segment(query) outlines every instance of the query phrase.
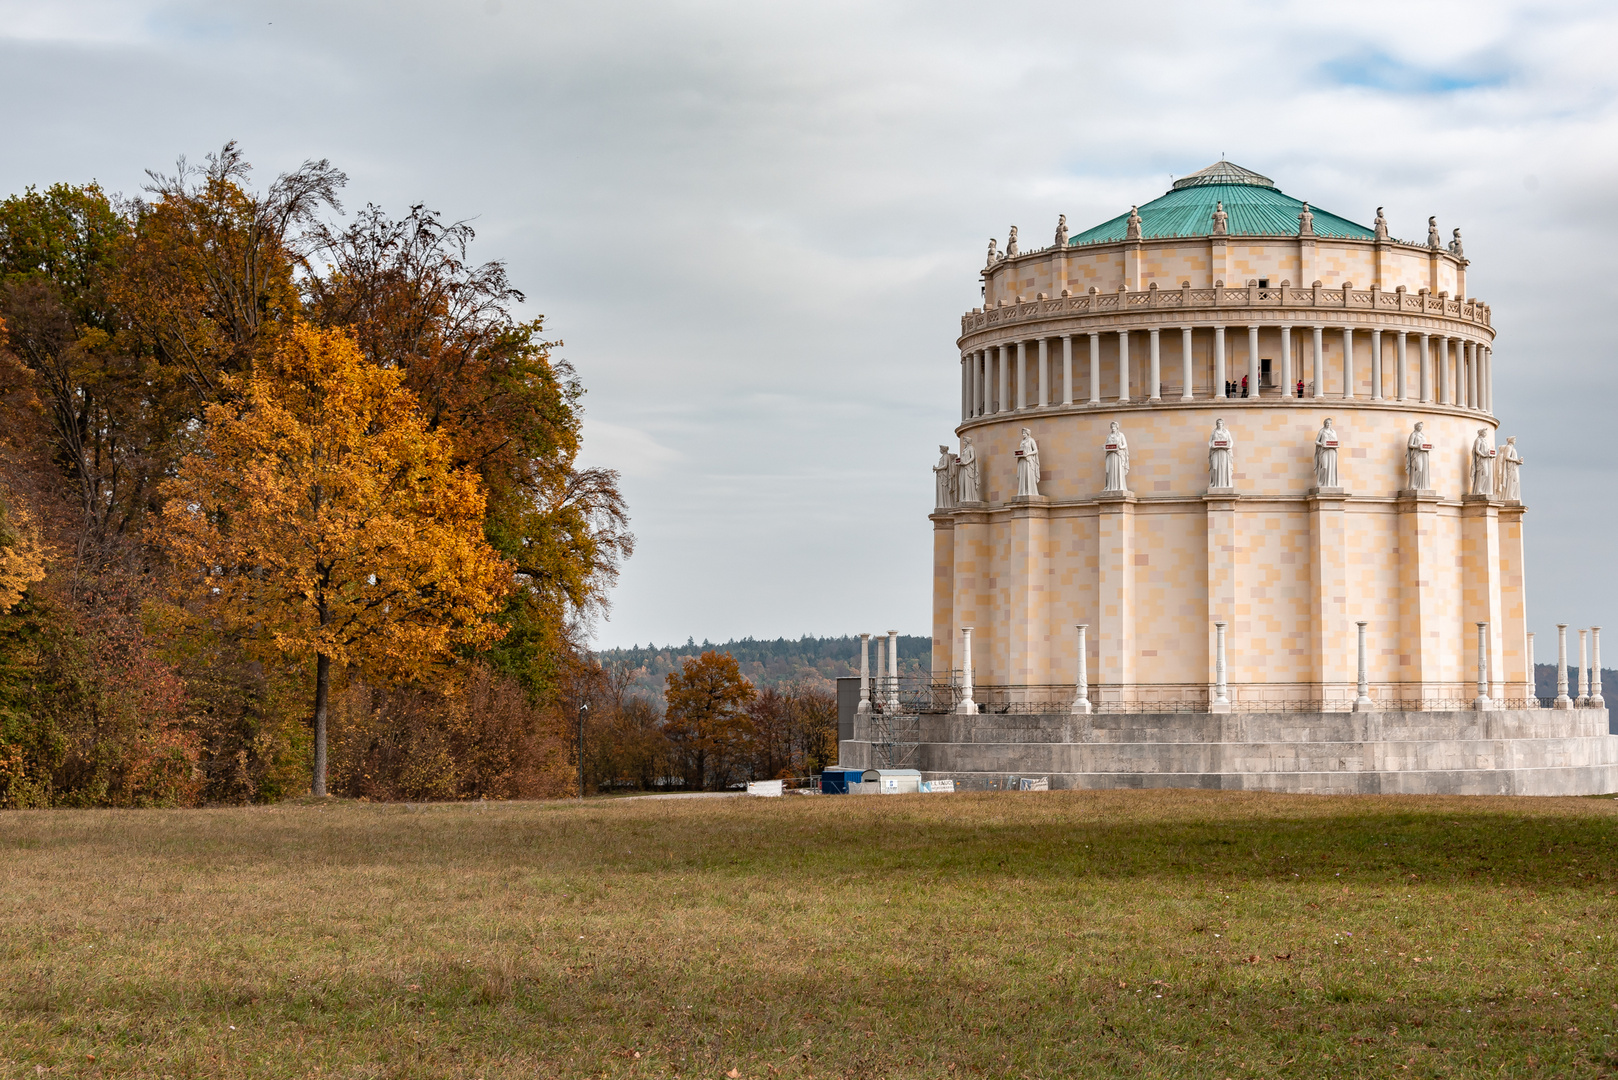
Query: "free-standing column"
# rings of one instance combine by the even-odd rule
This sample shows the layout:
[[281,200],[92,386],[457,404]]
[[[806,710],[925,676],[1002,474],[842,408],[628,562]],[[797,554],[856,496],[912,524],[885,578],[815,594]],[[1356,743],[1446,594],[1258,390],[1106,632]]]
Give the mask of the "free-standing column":
[[891,629],[888,633],[888,703],[890,710],[896,711],[899,705],[898,692],[898,670],[897,655],[898,631]]
[[955,710],[960,714],[976,714],[977,710],[973,697],[972,639],[973,627],[964,625],[961,630],[963,640],[962,651],[962,698]]
[[1573,703],[1568,693],[1566,624],[1557,624],[1558,637],[1557,692],[1553,707],[1559,710],[1569,710],[1573,708]]
[[998,393],[995,412],[1010,411],[1010,381],[1009,377],[1010,365],[1009,347],[1002,344],[999,348],[998,379]]
[[1367,620],[1356,621],[1357,628],[1357,694],[1354,704],[1354,712],[1370,711],[1373,707],[1373,703],[1368,694],[1368,682],[1366,636]]
[[1026,342],[1019,340],[1016,344],[1016,409],[1021,410],[1028,408],[1027,392],[1028,384],[1026,365]]
[[1222,325],[1215,328],[1214,359],[1214,397],[1219,398],[1226,398],[1228,381],[1226,365],[1225,340],[1225,329]]
[[1407,400],[1407,347],[1408,331],[1397,331],[1396,350],[1396,365],[1395,394],[1398,401],[1403,402]]
[[1592,646],[1592,683],[1588,706],[1594,708],[1606,708],[1602,693],[1600,648],[1599,650],[1599,626],[1595,626],[1591,628]]
[[1352,400],[1356,395],[1353,356],[1353,331],[1351,327],[1344,326],[1342,330],[1343,346],[1343,398]]
[[1075,624],[1078,637],[1077,670],[1076,679],[1076,695],[1071,707],[1071,713],[1086,714],[1091,713],[1091,704],[1088,698],[1086,624]]
[[1227,623],[1223,621],[1215,621],[1215,683],[1214,694],[1210,709],[1211,713],[1229,713],[1231,709],[1228,697],[1226,675],[1226,646],[1225,635]]
[[1324,398],[1323,332],[1325,327],[1317,325],[1312,328],[1313,332],[1312,347],[1313,345],[1312,368],[1313,387],[1312,398]]
[[1101,378],[1099,332],[1092,332],[1088,334],[1089,342],[1089,396],[1088,400],[1090,404],[1100,404]]
[[1283,397],[1292,397],[1294,393],[1291,336],[1291,325],[1284,325],[1280,327],[1281,339],[1281,382]]
[[1579,666],[1578,670],[1576,706],[1582,708],[1587,706],[1588,698],[1587,667],[1587,631],[1581,628],[1578,632],[1579,640]]
[[1453,388],[1449,367],[1449,344],[1450,338],[1440,335],[1435,338],[1437,349],[1436,365],[1438,372],[1438,386],[1439,404],[1453,405]]
[[1192,328],[1187,326],[1181,328],[1182,346],[1182,374],[1183,382],[1181,400],[1189,400],[1193,398],[1193,386],[1192,343],[1193,337]]
[[1527,708],[1538,708],[1537,683],[1534,655],[1534,632],[1528,632],[1525,636],[1526,640],[1527,670]]
[[1160,329],[1154,328],[1149,329],[1150,360],[1149,387],[1149,401],[1161,401]]
[[971,358],[970,354],[963,354],[960,359],[961,375],[961,417],[963,421],[969,418],[971,414],[971,373],[970,368]]
[[1127,403],[1130,399],[1129,348],[1129,341],[1130,331],[1121,329],[1118,333],[1119,343],[1119,393],[1118,402]]
[[1474,708],[1480,711],[1490,709],[1492,704],[1488,695],[1488,679],[1489,673],[1487,639],[1488,622],[1476,622],[1478,634],[1477,639],[1477,696],[1474,702]]
[[1467,345],[1469,379],[1468,383],[1469,397],[1469,405],[1476,410],[1481,410],[1482,406],[1480,368],[1481,350],[1477,343],[1470,341]]
[[1039,407],[1044,408],[1050,404],[1048,377],[1048,338],[1041,337],[1038,341],[1037,356],[1038,371],[1037,386]]
[[856,711],[861,714],[869,713],[871,709],[870,696],[870,685],[869,646],[871,634],[867,633],[861,633],[860,684],[860,699]]
[[1430,351],[1430,335],[1421,332],[1418,337],[1420,376],[1420,403],[1432,403],[1434,384]]
[[872,688],[871,698],[873,709],[878,709],[882,707],[885,700],[885,653],[880,635],[878,635],[875,651],[876,663]]
[[988,395],[988,374],[989,354],[987,350],[980,350],[977,354],[975,362],[976,377],[974,387],[974,415],[981,416],[987,412],[986,402]]
[[1485,360],[1485,379],[1484,406],[1486,411],[1493,415],[1492,347],[1484,346]]
[[1371,400],[1383,400],[1383,392],[1382,331],[1374,328],[1370,333],[1371,355]]
[[1072,368],[1073,354],[1073,334],[1063,335],[1063,388],[1062,405],[1067,406],[1073,405],[1073,372]]
[[1247,382],[1250,389],[1250,393],[1253,398],[1260,398],[1260,383],[1261,375],[1258,356],[1259,348],[1259,327],[1255,325],[1249,325],[1248,332]]

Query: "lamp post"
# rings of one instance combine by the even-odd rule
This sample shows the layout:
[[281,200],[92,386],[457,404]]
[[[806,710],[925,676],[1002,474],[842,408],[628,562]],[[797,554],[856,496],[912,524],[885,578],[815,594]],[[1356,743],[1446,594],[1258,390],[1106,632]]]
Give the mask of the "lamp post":
[[585,718],[589,707],[587,703],[581,705],[579,709],[578,734],[578,798],[582,805],[584,799],[585,783],[585,766],[584,761],[585,739]]

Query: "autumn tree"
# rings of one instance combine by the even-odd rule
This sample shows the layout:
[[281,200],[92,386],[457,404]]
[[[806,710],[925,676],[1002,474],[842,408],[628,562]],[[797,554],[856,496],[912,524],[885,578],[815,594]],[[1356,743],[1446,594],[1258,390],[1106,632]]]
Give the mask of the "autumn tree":
[[239,383],[239,403],[210,406],[193,448],[161,491],[165,500],[158,537],[201,614],[247,635],[254,651],[315,664],[313,791],[323,796],[326,786],[326,736],[331,664],[354,665],[372,679],[419,675],[451,659],[457,646],[484,647],[499,631],[490,620],[510,583],[510,570],[482,538],[485,500],[475,471],[453,467],[450,440],[429,429],[400,372],[366,362],[350,334],[293,324],[270,356]]
[[745,708],[756,696],[755,687],[740,674],[736,659],[729,654],[710,651],[682,661],[682,670],[666,675],[664,732],[685,768],[688,787],[724,786],[749,754],[757,731]]

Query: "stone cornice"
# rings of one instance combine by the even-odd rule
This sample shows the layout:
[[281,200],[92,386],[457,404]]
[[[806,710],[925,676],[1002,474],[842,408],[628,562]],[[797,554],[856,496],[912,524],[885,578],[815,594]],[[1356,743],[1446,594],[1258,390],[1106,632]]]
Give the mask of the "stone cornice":
[[1095,404],[1076,402],[1071,405],[1053,405],[1005,411],[975,417],[959,422],[955,430],[958,435],[997,423],[1020,424],[1030,420],[1073,414],[1093,414],[1116,410],[1122,416],[1136,416],[1152,410],[1243,410],[1251,408],[1365,409],[1460,417],[1499,429],[1500,421],[1496,416],[1474,409],[1432,402],[1406,401],[1360,397],[1349,399],[1338,396],[1300,398],[1276,395],[1253,398],[1226,397],[1222,398],[1199,397],[1188,400],[1175,397],[1152,402],[1144,400],[1126,403],[1105,400]]
[[1085,255],[1160,247],[1183,247],[1189,244],[1230,244],[1298,242],[1314,245],[1324,244],[1354,246],[1413,254],[1428,258],[1436,256],[1456,266],[1466,267],[1471,261],[1445,248],[1433,248],[1426,244],[1391,239],[1381,240],[1370,237],[1356,237],[1288,234],[1216,234],[1206,233],[1197,235],[1110,240],[1060,247],[1052,245],[1004,257],[980,270],[980,277],[987,279],[1000,270],[1020,267],[1031,262],[1068,255]]

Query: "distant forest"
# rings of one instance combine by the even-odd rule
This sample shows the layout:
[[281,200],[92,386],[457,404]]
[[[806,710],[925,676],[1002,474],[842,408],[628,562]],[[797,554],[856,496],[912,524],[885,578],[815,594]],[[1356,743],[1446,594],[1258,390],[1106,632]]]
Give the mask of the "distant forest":
[[[1553,664],[1535,664],[1536,697],[1555,698],[1557,691],[1557,667]],[[1611,669],[1602,669],[1601,679],[1603,697],[1608,698],[1618,687],[1618,673]],[[1570,697],[1578,695],[1576,658],[1568,671]]]
[[[741,674],[760,689],[798,686],[833,691],[836,678],[859,675],[859,637],[808,637],[797,639],[758,640],[747,638],[720,643],[688,641],[683,645],[633,647],[600,650],[596,655],[607,672],[623,672],[628,679],[628,693],[661,702],[667,674],[679,670],[682,660],[710,651],[730,654],[737,660]],[[925,673],[930,670],[931,637],[900,635],[898,646],[901,674]],[[875,668],[875,640],[871,667]]]

